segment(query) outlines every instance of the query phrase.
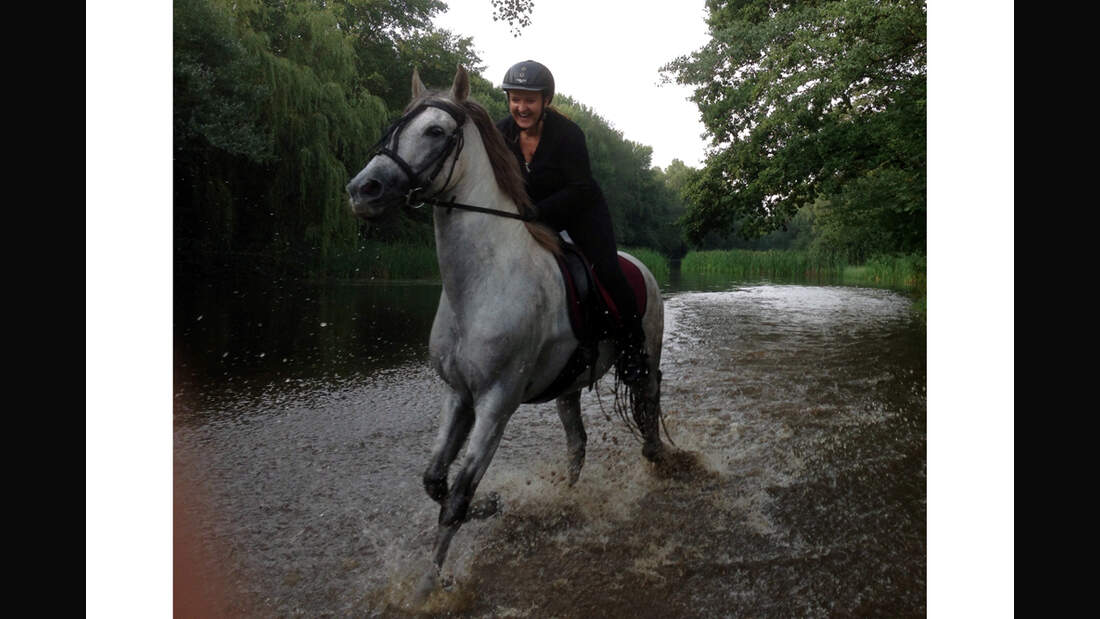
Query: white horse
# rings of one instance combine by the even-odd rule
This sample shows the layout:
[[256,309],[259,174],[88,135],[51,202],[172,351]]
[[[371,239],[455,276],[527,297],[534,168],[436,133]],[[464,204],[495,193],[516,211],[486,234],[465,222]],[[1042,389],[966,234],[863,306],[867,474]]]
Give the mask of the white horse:
[[[554,381],[579,344],[571,328],[562,278],[554,254],[558,238],[549,230],[530,221],[532,210],[517,162],[483,108],[468,99],[469,85],[467,73],[459,66],[449,93],[428,93],[414,70],[411,102],[404,117],[393,125],[368,163],[347,186],[353,213],[371,220],[391,207],[420,202],[435,203],[434,230],[443,288],[430,337],[430,361],[445,384],[439,430],[423,481],[427,494],[441,506],[434,552],[434,569],[425,580],[434,587],[453,536],[468,517],[472,498],[500,442],[508,421],[519,405],[537,396]],[[658,285],[649,270],[633,257],[621,254],[638,266],[644,277],[647,299],[643,323],[650,366],[647,383],[632,400],[633,423],[643,439],[643,455],[651,461],[660,461],[666,450],[659,436],[660,357],[663,333],[663,307]],[[601,341],[594,375],[587,371],[555,401],[566,434],[571,486],[578,479],[585,455],[586,436],[578,404],[582,388],[611,367],[616,354],[612,341]],[[467,449],[449,488],[447,471],[466,441]]]

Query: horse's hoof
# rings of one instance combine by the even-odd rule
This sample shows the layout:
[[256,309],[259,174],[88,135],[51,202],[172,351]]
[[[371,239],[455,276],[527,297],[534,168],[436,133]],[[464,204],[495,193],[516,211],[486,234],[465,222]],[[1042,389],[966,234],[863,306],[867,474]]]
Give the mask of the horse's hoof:
[[498,493],[494,492],[489,492],[483,497],[473,502],[467,513],[467,520],[482,520],[490,517],[498,513],[500,509],[500,498]]
[[665,455],[666,450],[662,444],[652,445],[646,443],[643,447],[643,455],[648,461],[656,463],[662,460]]
[[438,589],[439,585],[439,579],[438,570],[433,567],[426,571],[422,576],[416,587],[413,597],[413,603],[417,605],[423,605],[432,593]]

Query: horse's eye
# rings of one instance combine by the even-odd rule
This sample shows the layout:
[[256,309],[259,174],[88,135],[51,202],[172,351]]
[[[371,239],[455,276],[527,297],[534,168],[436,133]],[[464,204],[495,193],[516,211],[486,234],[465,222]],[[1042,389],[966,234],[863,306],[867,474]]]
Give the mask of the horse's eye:
[[430,126],[425,132],[426,135],[433,137],[440,137],[444,136],[445,132],[443,128],[438,126]]

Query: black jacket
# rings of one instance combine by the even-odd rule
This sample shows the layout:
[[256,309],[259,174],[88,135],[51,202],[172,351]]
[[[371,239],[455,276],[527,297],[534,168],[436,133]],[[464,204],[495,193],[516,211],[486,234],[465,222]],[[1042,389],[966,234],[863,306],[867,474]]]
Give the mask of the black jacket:
[[530,164],[526,163],[518,142],[519,128],[511,116],[498,121],[497,126],[516,157],[527,183],[527,193],[536,206],[539,219],[557,230],[570,230],[600,211],[606,212],[607,206],[601,191],[592,177],[584,133],[577,125],[552,109],[548,109],[543,121],[542,135]]

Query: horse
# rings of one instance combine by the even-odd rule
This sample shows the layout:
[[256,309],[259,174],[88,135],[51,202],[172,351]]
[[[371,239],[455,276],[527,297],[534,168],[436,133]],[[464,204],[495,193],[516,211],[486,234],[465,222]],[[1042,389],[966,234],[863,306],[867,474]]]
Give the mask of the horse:
[[[430,363],[443,382],[440,424],[422,484],[430,498],[441,505],[433,552],[433,564],[420,587],[435,587],[452,538],[471,514],[471,501],[513,413],[552,383],[580,344],[572,332],[562,278],[555,256],[561,238],[535,221],[518,163],[483,107],[468,98],[470,87],[466,70],[459,65],[449,92],[428,91],[414,68],[411,103],[375,147],[366,166],[346,185],[352,213],[371,222],[399,205],[435,204],[434,231],[442,289],[430,336]],[[644,458],[657,463],[666,451],[660,437],[660,358],[663,334],[663,304],[655,277],[639,260],[619,252],[641,269],[647,300],[643,321],[649,376],[629,401],[636,435],[642,437]],[[580,410],[581,389],[609,370],[617,353],[613,341],[601,340],[593,370],[585,372],[556,399],[556,409],[565,430],[570,488],[578,480],[585,456],[586,436]],[[449,487],[448,472],[465,442],[466,450]]]

